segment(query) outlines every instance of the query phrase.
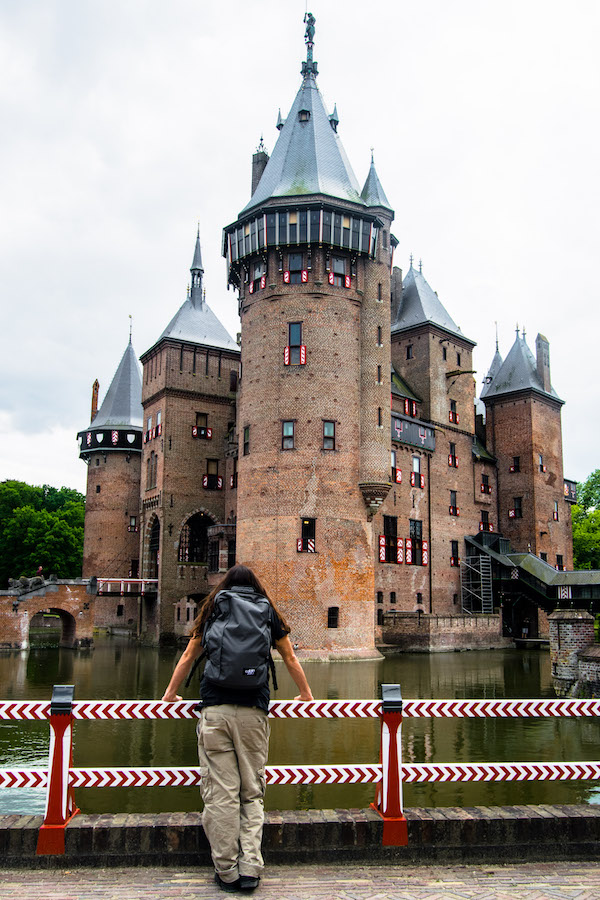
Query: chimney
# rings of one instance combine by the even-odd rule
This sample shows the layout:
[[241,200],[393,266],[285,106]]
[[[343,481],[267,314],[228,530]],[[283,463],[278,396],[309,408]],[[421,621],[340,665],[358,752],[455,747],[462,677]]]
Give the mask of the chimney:
[[540,381],[544,391],[550,393],[551,389],[549,355],[549,343],[546,337],[538,333],[536,340],[536,350],[537,372]]
[[252,158],[252,173],[251,196],[253,196],[262,176],[264,170],[269,160],[269,157],[261,138],[261,142],[258,147]]
[[98,411],[98,405],[99,383],[97,379],[93,382],[92,392],[91,415],[91,423],[95,418]]

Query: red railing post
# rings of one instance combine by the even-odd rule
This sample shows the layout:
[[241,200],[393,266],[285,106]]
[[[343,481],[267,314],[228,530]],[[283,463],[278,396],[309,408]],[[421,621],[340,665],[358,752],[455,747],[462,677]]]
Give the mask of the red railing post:
[[65,826],[80,811],[75,805],[73,789],[69,785],[69,771],[72,765],[72,727],[73,721],[72,708],[74,685],[54,685],[50,710],[50,742],[46,807],[44,821],[39,831],[36,855],[65,854]]
[[403,814],[402,797],[401,727],[402,721],[402,702],[400,686],[392,684],[382,684],[382,704],[380,760],[382,768],[382,780],[378,785],[375,803],[371,805],[383,817],[383,838],[382,842],[384,846],[406,846],[408,842],[407,822]]

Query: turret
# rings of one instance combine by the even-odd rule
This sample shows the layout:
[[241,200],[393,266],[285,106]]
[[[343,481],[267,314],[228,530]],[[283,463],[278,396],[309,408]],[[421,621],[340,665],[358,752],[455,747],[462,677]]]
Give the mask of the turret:
[[328,113],[316,83],[317,65],[313,58],[315,19],[306,14],[306,54],[300,87],[286,119],[278,118],[278,139],[250,199],[235,221],[223,230],[229,283],[238,288],[242,335],[242,378],[238,413],[239,457],[237,558],[252,562],[284,610],[301,609],[298,638],[304,649],[334,654],[373,654],[372,623],[374,540],[371,520],[389,490],[390,390],[390,279],[393,214],[372,164],[364,197],[339,138],[337,108]]

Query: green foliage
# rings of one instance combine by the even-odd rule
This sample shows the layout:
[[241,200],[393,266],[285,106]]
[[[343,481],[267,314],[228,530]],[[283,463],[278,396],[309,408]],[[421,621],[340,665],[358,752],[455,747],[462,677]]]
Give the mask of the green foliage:
[[58,489],[47,485],[33,486],[17,481],[0,482],[0,589],[8,587],[8,579],[23,575],[34,576],[41,564],[46,576],[54,572],[59,578],[80,577],[82,564],[85,497],[76,491],[65,487]]
[[587,479],[577,485],[577,496],[578,504],[586,513],[592,509],[600,509],[600,469],[597,469],[589,475]]

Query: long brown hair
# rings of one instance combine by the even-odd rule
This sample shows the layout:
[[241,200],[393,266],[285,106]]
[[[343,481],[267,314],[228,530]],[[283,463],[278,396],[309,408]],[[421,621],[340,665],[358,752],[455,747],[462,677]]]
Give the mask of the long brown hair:
[[230,568],[221,581],[209,593],[204,600],[198,615],[193,624],[191,632],[191,638],[202,637],[205,624],[213,611],[215,598],[220,591],[235,587],[248,586],[253,588],[255,592],[268,599],[281,624],[283,631],[288,635],[291,630],[287,623],[266,591],[256,574],[248,566],[237,564]]

